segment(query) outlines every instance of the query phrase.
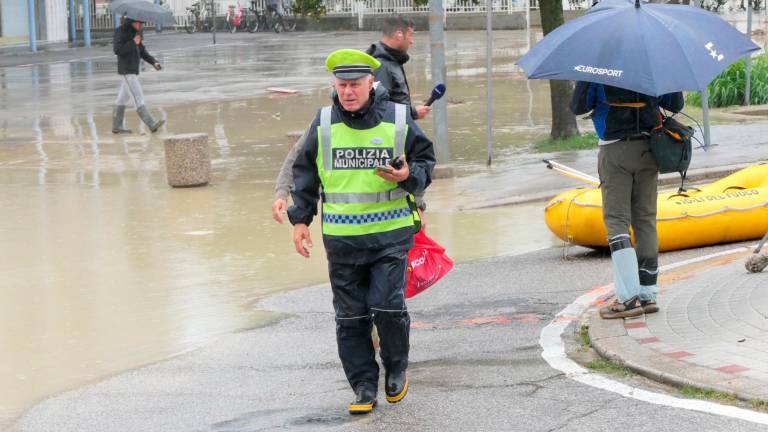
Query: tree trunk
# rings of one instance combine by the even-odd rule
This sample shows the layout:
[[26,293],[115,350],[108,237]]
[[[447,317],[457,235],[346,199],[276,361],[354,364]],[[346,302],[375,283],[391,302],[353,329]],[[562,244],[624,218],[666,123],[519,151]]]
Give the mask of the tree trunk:
[[[558,81],[550,80],[550,91],[552,111],[552,122],[551,137],[554,139],[561,139],[579,135],[579,132],[575,116],[569,111],[569,105],[572,93],[572,87],[570,82],[566,81]],[[560,0],[539,0],[541,18],[544,35],[546,35],[564,23],[562,1]]]

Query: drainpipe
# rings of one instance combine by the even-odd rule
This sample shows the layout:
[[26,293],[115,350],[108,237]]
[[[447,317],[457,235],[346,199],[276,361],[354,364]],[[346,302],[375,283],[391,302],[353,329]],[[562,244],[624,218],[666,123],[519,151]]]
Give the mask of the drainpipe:
[[36,30],[35,17],[35,9],[34,0],[28,0],[28,19],[29,41],[29,46],[32,53],[37,52]]
[[90,17],[90,13],[89,0],[82,0],[83,12],[83,31],[84,47],[91,47],[91,38]]
[[69,27],[70,29],[69,40],[73,42],[76,41],[76,16],[77,12],[76,9],[75,0],[69,0]]

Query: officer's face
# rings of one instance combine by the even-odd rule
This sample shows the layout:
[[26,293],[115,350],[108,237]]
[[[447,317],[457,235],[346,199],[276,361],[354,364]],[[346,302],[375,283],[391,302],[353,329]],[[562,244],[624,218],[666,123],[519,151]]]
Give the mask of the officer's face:
[[373,84],[373,77],[369,75],[356,80],[344,80],[336,77],[334,86],[339,98],[341,104],[345,110],[353,112],[357,111],[366,105],[369,99]]

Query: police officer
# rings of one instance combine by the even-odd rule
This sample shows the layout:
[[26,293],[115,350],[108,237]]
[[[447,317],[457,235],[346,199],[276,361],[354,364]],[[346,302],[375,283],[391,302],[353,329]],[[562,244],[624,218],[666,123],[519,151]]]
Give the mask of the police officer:
[[312,244],[308,227],[316,216],[318,200],[322,199],[322,229],[335,310],[338,351],[344,371],[356,397],[347,409],[352,414],[371,413],[377,402],[379,370],[371,335],[372,325],[376,325],[380,339],[380,355],[385,371],[385,391],[387,402],[396,403],[405,398],[409,385],[406,373],[408,363],[410,318],[406,308],[404,293],[408,250],[413,246],[414,218],[410,194],[421,192],[431,183],[431,172],[436,160],[432,144],[408,113],[407,106],[390,102],[385,88],[373,86],[373,72],[381,63],[361,50],[342,49],[328,56],[325,67],[335,75],[332,105],[321,109],[309,128],[305,145],[299,150],[293,169],[295,185],[292,194],[294,205],[288,209],[289,220],[294,226],[293,242],[298,253],[308,258]]
[[[632,317],[659,311],[656,299],[658,292],[658,237],[656,227],[658,167],[650,148],[649,139],[650,131],[661,124],[660,107],[676,113],[683,109],[684,101],[682,93],[672,93],[657,98],[632,91],[596,83],[578,82],[575,88],[570,108],[574,114],[578,115],[590,112],[599,140],[598,169],[601,182],[604,221],[607,229],[615,280],[616,301],[600,310],[601,317],[605,319]],[[631,244],[630,225],[633,230],[636,242],[636,248]]]

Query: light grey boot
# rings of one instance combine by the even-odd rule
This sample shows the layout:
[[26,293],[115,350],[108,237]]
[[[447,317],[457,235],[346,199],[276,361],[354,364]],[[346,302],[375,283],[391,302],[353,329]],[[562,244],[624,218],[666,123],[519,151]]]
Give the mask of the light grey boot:
[[151,115],[146,105],[139,106],[137,109],[138,114],[141,119],[149,128],[153,133],[157,131],[165,122],[164,120],[155,121]]
[[126,107],[123,105],[115,105],[113,108],[113,118],[112,133],[117,134],[122,134],[133,133],[130,129],[125,128],[123,124],[124,116]]

